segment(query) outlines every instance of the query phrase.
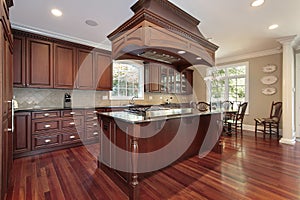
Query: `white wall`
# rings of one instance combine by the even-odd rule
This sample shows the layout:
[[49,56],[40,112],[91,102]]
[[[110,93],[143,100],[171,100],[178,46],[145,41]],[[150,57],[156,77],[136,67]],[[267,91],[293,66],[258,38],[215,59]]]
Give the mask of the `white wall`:
[[299,138],[300,138],[300,53],[299,51],[296,55],[296,64],[295,66],[296,70],[295,69],[296,76],[295,78],[296,82],[296,89],[295,96],[296,98],[295,103],[295,112],[296,114],[295,118],[296,124],[295,122],[296,130],[296,137]]

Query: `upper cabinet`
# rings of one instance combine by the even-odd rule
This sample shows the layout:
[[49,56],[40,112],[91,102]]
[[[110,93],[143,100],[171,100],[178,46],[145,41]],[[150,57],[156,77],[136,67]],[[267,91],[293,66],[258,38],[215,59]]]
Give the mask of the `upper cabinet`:
[[77,52],[77,61],[78,65],[77,68],[76,83],[76,87],[79,89],[85,89],[90,90],[94,89],[94,79],[93,75],[94,71],[94,65],[93,61],[94,59],[94,55],[92,51],[91,50],[83,49],[78,49]]
[[145,92],[158,92],[162,93],[183,94],[192,94],[193,80],[193,70],[191,70],[187,69],[180,73],[175,69],[161,64],[153,63],[148,63],[150,64],[145,64]]
[[23,37],[14,36],[13,41],[14,48],[13,49],[13,82],[14,86],[19,87],[25,87],[26,85],[26,81],[25,62],[25,38]]
[[14,30],[14,46],[13,63],[14,87],[54,88],[64,89],[105,90],[112,90],[112,65],[111,54],[109,51],[96,49],[78,44],[47,37],[17,30]]
[[76,48],[71,46],[64,45],[58,44],[54,44],[54,88],[67,88],[72,89],[74,85],[74,80],[76,70],[75,65],[76,67]]
[[27,87],[49,88],[53,88],[53,43],[51,42],[40,40],[28,38],[26,46],[27,46],[27,54],[26,58],[27,70]]
[[112,90],[112,76],[108,76],[108,75],[113,73],[112,64],[112,59],[110,54],[105,54],[101,52],[95,51],[95,55],[94,76],[94,84],[96,88],[94,89],[99,90]]

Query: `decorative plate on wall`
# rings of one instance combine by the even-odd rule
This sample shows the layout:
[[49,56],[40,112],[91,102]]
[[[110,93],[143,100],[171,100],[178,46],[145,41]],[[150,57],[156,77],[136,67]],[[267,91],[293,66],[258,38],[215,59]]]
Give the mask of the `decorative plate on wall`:
[[263,72],[268,73],[270,73],[276,71],[277,67],[276,65],[270,64],[263,67]]
[[276,88],[272,87],[270,87],[262,89],[262,93],[266,95],[272,95],[276,93]]
[[261,82],[266,85],[270,85],[276,83],[278,79],[276,76],[270,75],[272,76],[263,76],[265,77],[261,78]]

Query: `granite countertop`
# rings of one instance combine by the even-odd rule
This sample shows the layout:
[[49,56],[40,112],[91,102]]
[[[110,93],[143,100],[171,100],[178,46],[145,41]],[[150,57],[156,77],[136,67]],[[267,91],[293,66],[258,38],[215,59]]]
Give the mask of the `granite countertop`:
[[62,107],[42,107],[38,106],[25,108],[19,108],[15,109],[15,112],[34,112],[43,111],[60,110],[64,110],[87,109],[106,109],[123,108],[125,109],[131,107],[138,107],[153,106],[151,105],[145,105],[135,104],[133,105],[129,104],[127,105],[110,105],[106,106],[88,107],[84,106],[80,107],[81,106],[77,107],[66,108]]
[[[219,114],[221,112],[216,111],[210,112],[201,112],[195,109],[189,108],[185,108],[192,110],[189,112],[184,112],[181,114],[176,112],[172,113],[166,113],[166,115],[160,115],[152,117],[147,117],[147,116],[129,112],[124,111],[110,112],[102,112],[97,114],[100,115],[109,117],[129,123],[134,124],[145,123],[155,121],[159,121],[172,119],[179,118],[191,117],[203,115],[215,114]],[[180,110],[175,108],[176,109],[169,109],[172,110]],[[163,112],[165,111],[160,111]]]

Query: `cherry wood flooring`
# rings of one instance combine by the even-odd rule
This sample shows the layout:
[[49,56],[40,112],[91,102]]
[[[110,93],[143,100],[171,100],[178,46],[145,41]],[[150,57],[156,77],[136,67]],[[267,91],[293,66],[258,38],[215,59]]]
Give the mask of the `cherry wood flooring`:
[[[293,146],[279,144],[277,138],[261,137],[255,139],[254,133],[248,132],[242,137],[224,136],[224,144],[223,155],[211,153],[202,159],[196,156],[167,168],[156,173],[141,183],[140,200],[156,200],[160,199],[185,200],[207,199],[218,200],[253,199],[257,200],[262,199],[300,199],[300,142]],[[99,151],[97,143],[86,147],[78,147],[15,160],[13,168],[13,184],[8,193],[7,200],[17,200],[28,199],[32,200],[48,199],[56,200],[71,199],[86,200],[90,199],[109,200],[118,200],[129,199],[100,169],[97,169],[96,158]]]

